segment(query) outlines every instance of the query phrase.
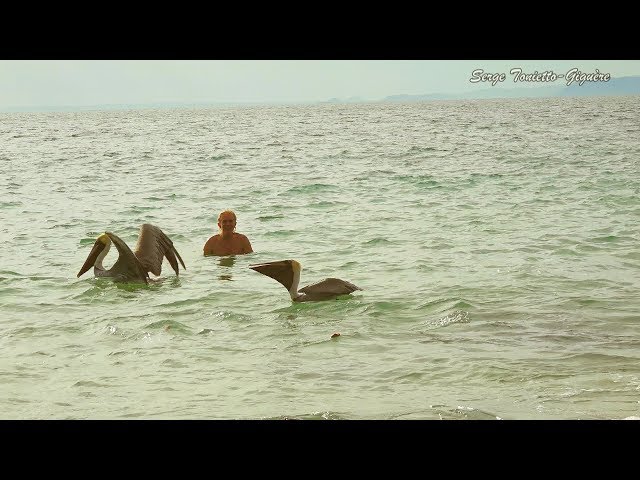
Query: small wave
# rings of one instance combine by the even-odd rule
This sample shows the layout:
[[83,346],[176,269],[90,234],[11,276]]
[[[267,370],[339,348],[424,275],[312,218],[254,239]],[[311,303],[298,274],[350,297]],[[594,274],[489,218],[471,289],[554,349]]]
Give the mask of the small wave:
[[434,151],[437,149],[434,147],[428,147],[412,146],[408,151],[413,153],[416,152],[423,152]]
[[39,356],[55,357],[56,355],[54,354],[41,351],[36,351],[34,352],[29,355],[34,356],[36,355]]
[[486,412],[472,407],[464,406],[449,407],[442,405],[432,405],[431,408],[439,415],[440,419],[445,420],[465,419],[468,420],[502,420],[502,418],[492,413]]
[[434,177],[430,175],[396,175],[392,177],[392,179],[404,182],[430,181],[435,181]]
[[231,158],[231,155],[229,154],[221,154],[219,155],[214,155],[210,157],[209,156],[209,160],[221,160]]
[[25,276],[21,274],[13,271],[5,270],[0,270],[0,275],[6,275],[16,277],[22,277]]
[[116,352],[111,352],[107,355],[109,356],[113,356],[115,357],[127,354],[131,352],[121,351],[114,351]]
[[402,307],[402,305],[397,302],[383,301],[376,301],[371,303],[365,307],[365,310],[373,309],[381,312],[394,310]]
[[426,321],[421,325],[422,327],[437,328],[445,327],[453,324],[462,323],[470,323],[471,319],[469,313],[465,311],[458,310],[448,314],[435,320],[430,320]]
[[319,201],[321,202],[311,203],[306,206],[309,208],[316,208],[321,209],[328,208],[341,205],[346,205],[346,202],[336,201]]
[[335,190],[337,186],[333,185],[320,183],[313,184],[305,185],[293,187],[288,190],[287,193],[302,193],[304,194],[309,193],[313,193],[323,191]]
[[31,334],[36,332],[38,328],[32,327],[22,327],[12,332],[10,335],[16,335]]
[[405,373],[397,377],[393,380],[393,383],[412,383],[416,381],[420,381],[423,377],[425,373],[415,372],[411,372],[409,373]]
[[290,415],[283,415],[272,417],[262,417],[263,420],[342,420],[347,419],[346,415],[335,412],[328,411],[324,412],[317,411],[308,414]]
[[[156,206],[138,206],[136,207],[132,207],[128,209],[125,213],[125,214],[129,214],[144,213],[142,212],[153,210],[159,208]],[[157,201],[161,199],[151,198],[150,198],[146,200]]]
[[100,278],[94,277],[87,280],[79,280],[77,283],[89,282],[89,288],[82,292],[73,296],[72,299],[77,300],[87,300],[90,302],[99,297],[103,297],[101,301],[106,302],[118,302],[123,298],[116,295],[112,296],[105,295],[106,292],[111,290],[120,291],[124,291],[125,296],[132,298],[136,295],[126,295],[130,293],[137,293],[143,290],[149,290],[149,285],[134,283],[128,283],[114,282],[108,278]]
[[585,244],[581,244],[574,247],[578,250],[582,252],[592,252],[606,250],[606,247],[602,246],[591,245]]
[[372,177],[387,177],[395,174],[397,172],[394,170],[390,170],[384,169],[382,170],[373,170],[369,171],[366,175],[353,177],[353,180],[360,181],[367,180],[371,180]]
[[[155,225],[159,218],[155,216],[145,212],[144,216],[137,217],[132,219],[132,224],[137,226],[146,223],[151,223]],[[130,239],[134,244],[137,240],[137,230],[134,237],[130,238]],[[141,213],[143,212],[138,212]]]
[[237,320],[248,323],[253,322],[254,318],[251,316],[237,313],[229,311],[218,311],[216,312],[212,312],[208,314],[211,318],[212,317],[223,320]]
[[120,330],[114,325],[109,325],[105,328],[109,335],[121,334]]
[[191,238],[181,234],[168,232],[169,231],[165,231],[165,232],[173,242],[175,247],[177,241],[181,240],[188,241],[192,240]]
[[354,261],[347,261],[347,262],[341,265],[341,269],[343,269],[354,266],[358,265],[358,262]]
[[166,359],[162,361],[162,365],[164,366],[168,366],[172,368],[185,368],[190,366],[184,363],[173,359]]
[[278,230],[276,231],[270,231],[265,233],[264,235],[270,237],[289,237],[297,234],[300,232],[293,230]]
[[79,240],[79,244],[82,246],[89,245],[91,245],[95,243],[98,236],[105,232],[87,232],[85,237],[84,237]]
[[504,176],[503,174],[499,173],[472,173],[469,178],[500,178]]
[[602,236],[593,238],[588,241],[600,243],[611,243],[616,242],[620,240],[630,240],[630,238],[628,237],[622,237],[614,235],[610,235],[606,236]]
[[627,361],[631,360],[635,360],[635,357],[628,357],[620,355],[614,355],[598,353],[579,353],[577,354],[572,354],[560,357],[563,360],[568,360],[589,361],[597,363],[605,363],[605,362],[617,364],[622,364]]
[[474,306],[469,303],[461,299],[457,298],[437,298],[421,304],[416,307],[416,310],[439,311],[449,311],[458,309],[460,310]]
[[78,381],[72,386],[77,387],[109,387],[109,385],[103,384],[97,382],[89,381]]
[[202,303],[202,302],[207,300],[208,295],[204,295],[196,298],[191,298],[182,300],[178,300],[171,302],[162,304],[161,307],[164,308],[179,308],[187,306],[197,305]]
[[403,175],[399,175],[394,177],[393,176],[393,180],[399,181],[403,183],[407,183],[412,184],[417,187],[424,188],[445,188],[439,182],[429,175],[423,175],[411,176]]
[[272,220],[285,218],[285,216],[281,214],[276,214],[278,215],[266,215],[257,217],[258,220],[261,221],[268,221]]
[[361,245],[379,245],[392,244],[393,242],[387,239],[388,238],[379,237],[367,241],[362,243]]
[[[156,201],[173,200],[179,198],[186,198],[186,195],[180,194],[171,193],[163,197],[153,196],[146,197],[143,199],[151,201]],[[139,207],[141,208],[148,209],[155,208],[157,207]]]
[[48,229],[52,229],[61,228],[66,229],[75,227],[79,224],[77,223],[63,223],[59,224],[55,224],[45,228]]
[[557,255],[580,256],[580,254],[574,250],[573,250],[569,248],[560,248],[550,252],[554,255]]

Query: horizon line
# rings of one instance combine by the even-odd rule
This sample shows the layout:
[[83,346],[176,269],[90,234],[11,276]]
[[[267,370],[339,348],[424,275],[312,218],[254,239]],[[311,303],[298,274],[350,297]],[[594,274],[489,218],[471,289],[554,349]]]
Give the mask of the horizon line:
[[[564,90],[571,87],[548,85],[542,85],[531,87],[517,87],[496,89],[490,88],[453,93],[393,94],[377,99],[366,99],[356,95],[342,98],[334,97],[323,100],[257,100],[193,101],[163,101],[135,103],[103,103],[74,105],[68,104],[38,105],[22,105],[0,106],[0,113],[39,112],[64,111],[154,109],[167,108],[255,106],[274,106],[334,104],[413,103],[439,101],[464,100],[512,100],[528,98],[558,98],[639,95],[640,93],[610,91],[601,93],[588,90],[581,95],[577,89],[574,94],[559,94]],[[552,92],[555,88],[556,92],[549,95],[540,95],[541,91]],[[615,79],[630,78],[640,78],[635,76],[617,77]],[[394,100],[398,98],[406,98],[406,100]]]

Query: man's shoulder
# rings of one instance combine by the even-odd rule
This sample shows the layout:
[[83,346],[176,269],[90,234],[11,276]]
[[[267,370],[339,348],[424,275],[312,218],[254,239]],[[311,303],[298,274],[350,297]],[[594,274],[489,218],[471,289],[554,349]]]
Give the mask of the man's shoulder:
[[247,240],[248,240],[248,237],[245,235],[241,233],[237,233],[236,231],[235,236],[236,234],[236,238]]
[[219,235],[215,235],[211,237],[205,242],[205,249],[208,245],[209,246],[218,242]]

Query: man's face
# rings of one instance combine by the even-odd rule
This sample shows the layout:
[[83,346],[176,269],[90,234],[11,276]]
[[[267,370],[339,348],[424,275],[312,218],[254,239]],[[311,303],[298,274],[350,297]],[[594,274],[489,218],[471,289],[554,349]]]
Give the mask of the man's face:
[[231,232],[235,229],[236,225],[236,221],[232,215],[230,214],[223,214],[219,220],[218,225],[223,231],[227,232],[231,231]]

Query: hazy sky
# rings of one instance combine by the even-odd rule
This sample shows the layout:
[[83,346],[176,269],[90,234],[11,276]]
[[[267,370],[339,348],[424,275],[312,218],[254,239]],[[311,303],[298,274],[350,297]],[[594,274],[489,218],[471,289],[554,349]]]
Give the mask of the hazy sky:
[[338,98],[360,97],[364,100],[379,100],[389,95],[404,94],[457,93],[492,86],[486,83],[470,83],[471,72],[479,68],[489,73],[506,73],[506,80],[492,88],[533,87],[551,85],[564,86],[563,81],[515,84],[509,71],[518,66],[526,73],[552,71],[563,74],[573,68],[592,74],[597,69],[613,78],[640,74],[640,60],[521,61],[443,60],[193,60],[41,60],[0,60],[0,109],[19,106],[80,106],[108,104],[243,102],[312,102]]

